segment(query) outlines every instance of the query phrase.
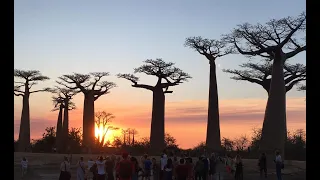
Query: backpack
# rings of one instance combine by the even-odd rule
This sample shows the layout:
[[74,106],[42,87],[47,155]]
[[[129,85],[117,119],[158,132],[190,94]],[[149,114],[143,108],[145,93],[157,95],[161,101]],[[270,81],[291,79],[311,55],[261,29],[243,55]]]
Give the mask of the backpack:
[[130,161],[121,161],[119,165],[119,177],[126,179],[130,178],[132,174],[132,165]]

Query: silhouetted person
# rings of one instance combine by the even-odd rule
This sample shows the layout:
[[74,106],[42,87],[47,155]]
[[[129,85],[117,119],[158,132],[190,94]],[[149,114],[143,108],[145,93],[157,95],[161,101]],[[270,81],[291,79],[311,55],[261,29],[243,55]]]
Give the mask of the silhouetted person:
[[200,180],[202,179],[202,175],[204,170],[204,164],[202,160],[202,157],[199,157],[198,161],[196,163],[194,168],[195,174],[195,180]]
[[132,180],[138,180],[138,174],[140,169],[138,161],[135,157],[131,157],[130,160],[133,166],[134,166],[133,169],[134,169],[133,172],[132,176]]
[[192,180],[194,177],[194,168],[193,164],[192,159],[193,158],[190,157],[186,158],[186,165],[188,169],[188,175],[187,179]]
[[258,164],[260,172],[260,177],[262,178],[263,176],[263,172],[266,179],[267,177],[267,161],[266,154],[264,153],[262,153],[259,159]]
[[87,180],[94,180],[94,172],[96,168],[94,169],[95,160],[94,162],[92,159],[93,158],[90,158],[87,163],[88,172],[87,176]]
[[117,168],[116,166],[116,171],[117,171],[119,175],[119,179],[122,180],[131,180],[133,173],[134,169],[134,165],[132,163],[128,158],[128,153],[124,152],[122,155],[122,157],[123,159],[119,162]]
[[144,170],[143,176],[145,179],[150,180],[151,173],[152,163],[150,159],[147,154],[144,155],[143,168],[143,172]]
[[114,180],[114,176],[113,171],[114,173],[114,167],[115,165],[113,161],[110,157],[107,157],[106,160],[106,164],[105,162],[106,166],[106,170],[107,178],[109,180]]
[[276,156],[274,161],[276,165],[276,172],[277,178],[278,180],[282,180],[282,176],[281,171],[284,167],[284,165],[279,151],[276,151]]
[[152,166],[153,174],[153,180],[159,180],[160,176],[160,167],[158,163],[157,163],[155,158],[152,158],[152,164],[153,168]]
[[21,161],[21,167],[22,177],[24,177],[26,175],[28,167],[28,161],[24,156]]
[[67,157],[65,155],[64,160],[61,164],[60,167],[60,173],[59,180],[70,180],[71,178],[70,168],[70,164]]
[[243,180],[243,165],[242,160],[239,154],[237,156],[236,154],[235,161],[235,180]]
[[84,180],[85,178],[85,165],[83,161],[83,157],[80,157],[80,159],[77,164],[77,180]]
[[212,153],[210,158],[209,159],[210,163],[209,176],[210,179],[214,179],[213,178],[216,172],[216,167],[217,159],[215,154],[213,153]]
[[172,180],[173,174],[173,170],[174,166],[173,168],[173,163],[171,158],[168,158],[167,163],[164,167],[164,180]]
[[208,176],[209,170],[209,162],[208,158],[203,155],[202,160],[204,165],[203,172],[202,176],[203,180],[206,180]]
[[186,164],[185,163],[185,159],[180,159],[179,163],[175,168],[176,180],[187,180],[188,174],[188,168]]

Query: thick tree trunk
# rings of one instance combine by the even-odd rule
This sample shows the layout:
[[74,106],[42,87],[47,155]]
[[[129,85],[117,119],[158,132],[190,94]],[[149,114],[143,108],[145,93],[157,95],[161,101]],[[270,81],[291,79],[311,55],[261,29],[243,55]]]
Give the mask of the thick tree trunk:
[[150,140],[150,149],[152,153],[156,153],[161,152],[164,150],[165,146],[165,139],[164,141],[165,133],[165,129],[164,131],[165,125],[164,119],[165,113],[165,96],[163,90],[160,88],[153,90],[153,96],[152,115],[151,125]]
[[214,61],[210,61],[210,73],[209,92],[209,96],[208,113],[207,132],[206,141],[206,145],[209,149],[211,151],[220,151],[222,150],[221,146],[220,131],[219,114],[218,95],[217,83],[216,74],[216,66]]
[[64,106],[60,105],[58,117],[57,123],[56,134],[56,143],[57,151],[60,152],[61,152],[62,148],[62,141],[61,143],[62,139],[62,128],[63,130],[62,119],[63,107]]
[[282,155],[283,160],[284,158],[284,149],[286,134],[286,93],[284,77],[283,71],[284,63],[284,59],[281,52],[276,54],[273,64],[272,74],[272,78],[269,93],[265,114],[262,131],[260,147],[260,151],[267,153],[268,162],[268,166],[273,165],[273,161],[275,156],[275,150],[279,150]]
[[66,152],[68,144],[68,140],[69,124],[69,113],[68,115],[69,107],[69,100],[65,100],[64,103],[64,115],[63,120],[62,133],[62,137],[61,135],[62,139],[61,138],[62,142],[62,151],[65,152]]
[[18,143],[18,151],[20,152],[24,152],[29,150],[30,142],[30,116],[29,101],[29,97],[30,95],[27,89],[26,88],[23,98],[23,103],[21,117],[20,127]]
[[89,149],[93,147],[95,140],[95,127],[94,108],[94,94],[89,92],[85,94],[84,102],[83,115],[83,142],[85,146],[89,147]]
[[134,138],[134,135],[133,133],[132,144],[133,146],[135,142]]

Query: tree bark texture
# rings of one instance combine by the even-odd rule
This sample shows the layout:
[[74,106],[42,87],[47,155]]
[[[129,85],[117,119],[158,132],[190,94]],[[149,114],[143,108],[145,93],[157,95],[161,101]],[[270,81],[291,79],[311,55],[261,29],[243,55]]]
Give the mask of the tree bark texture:
[[89,92],[85,94],[84,102],[83,115],[83,141],[84,145],[90,147],[88,148],[93,148],[93,147],[95,140],[95,127],[94,108],[94,94]]
[[62,121],[63,107],[64,106],[60,105],[58,116],[57,124],[56,133],[56,143],[57,151],[60,152],[61,152],[62,148],[62,127],[63,129]]
[[[24,152],[28,150],[30,145],[30,116],[29,99],[29,95],[30,97],[29,91],[26,87],[25,89],[25,92],[23,96],[23,103],[21,117],[20,127],[18,145],[18,152]],[[27,85],[25,86],[28,87]]]

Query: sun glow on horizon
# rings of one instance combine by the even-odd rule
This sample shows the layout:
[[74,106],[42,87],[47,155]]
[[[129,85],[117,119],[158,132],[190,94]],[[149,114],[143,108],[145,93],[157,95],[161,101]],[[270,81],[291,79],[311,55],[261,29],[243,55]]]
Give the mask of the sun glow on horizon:
[[99,138],[99,142],[102,141],[103,135],[105,136],[104,139],[104,144],[105,144],[109,141],[111,144],[114,140],[114,137],[119,135],[119,134],[118,130],[116,130],[108,129],[107,127],[103,127],[102,123],[100,127],[99,128],[96,124],[95,127],[95,137],[98,138]]

